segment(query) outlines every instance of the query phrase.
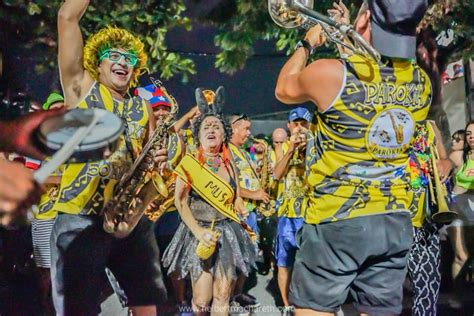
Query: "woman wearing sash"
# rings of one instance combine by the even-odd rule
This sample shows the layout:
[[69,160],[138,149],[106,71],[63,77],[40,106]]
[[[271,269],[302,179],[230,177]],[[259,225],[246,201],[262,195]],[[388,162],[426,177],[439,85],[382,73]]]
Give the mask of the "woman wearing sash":
[[[193,292],[193,310],[197,315],[204,314],[210,309],[212,315],[228,315],[229,301],[234,282],[237,278],[238,273],[248,274],[256,259],[256,249],[250,236],[252,232],[247,232],[237,215],[237,211],[244,211],[243,204],[236,183],[237,175],[231,161],[227,147],[231,134],[230,125],[222,118],[221,107],[224,101],[223,89],[219,88],[212,104],[209,107],[200,89],[196,90],[196,97],[201,115],[194,124],[194,136],[199,150],[193,155],[187,154],[176,168],[177,179],[175,194],[175,204],[182,218],[182,222],[164,254],[164,266],[169,268],[168,273],[176,272],[183,279],[190,273]],[[212,309],[208,307],[212,300]]]

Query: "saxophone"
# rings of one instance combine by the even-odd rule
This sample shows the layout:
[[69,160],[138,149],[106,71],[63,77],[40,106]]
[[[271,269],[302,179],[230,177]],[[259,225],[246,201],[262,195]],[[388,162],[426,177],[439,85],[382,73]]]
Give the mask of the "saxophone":
[[[150,220],[154,222],[158,220],[174,203],[174,196],[176,180],[176,175],[170,171],[166,170],[162,178],[166,179],[164,185],[168,191],[167,195],[160,194],[155,197],[148,205],[145,210],[144,213]],[[172,95],[168,93],[166,89],[159,80],[149,77],[155,86],[160,88],[163,92],[166,97],[171,101],[172,107],[168,119],[175,120],[179,109],[178,103]]]
[[168,132],[173,123],[175,115],[178,111],[178,107],[177,103],[173,97],[169,95],[159,80],[151,79],[153,84],[165,94],[172,103],[172,108],[170,114],[157,120],[157,127],[153,132],[129,171],[123,176],[115,188],[113,196],[106,204],[102,210],[103,222],[103,227],[106,232],[112,234],[117,238],[125,238],[131,233],[145,212],[148,212],[148,216],[156,219],[163,214],[166,209],[165,207],[161,213],[155,214],[150,210],[150,206],[155,206],[160,203],[159,209],[174,200],[174,196],[169,194],[168,186],[171,176],[166,183],[158,170],[157,164],[154,160],[154,156],[158,150],[166,147]]
[[144,212],[145,216],[147,216],[151,221],[156,222],[174,203],[175,198],[174,196],[176,180],[176,175],[170,172],[162,177],[168,180],[165,180],[164,185],[168,191],[168,195],[159,194],[154,198],[146,208]]
[[[269,169],[269,153],[268,146],[265,141],[253,138],[251,140],[264,146],[264,152],[262,160],[260,183],[261,188],[272,196],[273,191],[273,187],[269,185],[270,178]],[[257,207],[257,211],[265,217],[271,217],[276,211],[276,201],[272,199],[269,203],[262,202],[261,201]]]

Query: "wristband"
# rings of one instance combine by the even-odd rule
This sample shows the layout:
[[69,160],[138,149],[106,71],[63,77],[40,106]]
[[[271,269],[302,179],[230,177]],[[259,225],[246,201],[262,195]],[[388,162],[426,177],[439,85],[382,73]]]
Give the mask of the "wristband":
[[315,47],[312,47],[310,43],[306,40],[303,39],[303,40],[298,41],[298,42],[295,47],[295,52],[298,48],[303,47],[307,50],[308,53],[308,56],[311,56],[313,54]]

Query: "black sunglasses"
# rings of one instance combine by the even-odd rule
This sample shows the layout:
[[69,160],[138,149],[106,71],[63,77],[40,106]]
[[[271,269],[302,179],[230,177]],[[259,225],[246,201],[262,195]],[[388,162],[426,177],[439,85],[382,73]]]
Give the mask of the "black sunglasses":
[[240,120],[244,120],[248,121],[249,119],[247,115],[245,114],[237,113],[233,113],[232,116],[237,116],[237,118],[232,121],[231,124],[232,125]]

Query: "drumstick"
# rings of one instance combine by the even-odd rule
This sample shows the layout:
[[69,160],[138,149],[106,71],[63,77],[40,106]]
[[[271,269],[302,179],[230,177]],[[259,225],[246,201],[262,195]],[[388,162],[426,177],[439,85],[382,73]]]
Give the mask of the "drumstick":
[[69,140],[64,144],[62,148],[55,153],[50,160],[40,167],[34,174],[34,178],[38,184],[44,183],[49,176],[73,154],[77,147],[85,138],[91,131],[98,121],[104,114],[106,112],[94,110],[91,118],[83,117],[90,120],[83,123],[88,124],[80,127],[79,127]]

